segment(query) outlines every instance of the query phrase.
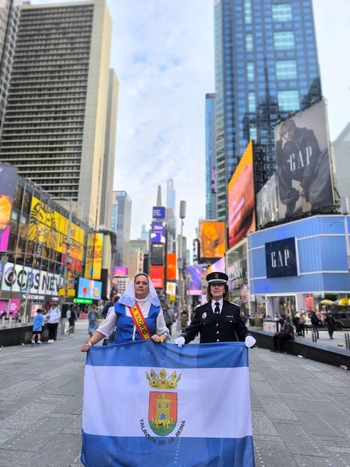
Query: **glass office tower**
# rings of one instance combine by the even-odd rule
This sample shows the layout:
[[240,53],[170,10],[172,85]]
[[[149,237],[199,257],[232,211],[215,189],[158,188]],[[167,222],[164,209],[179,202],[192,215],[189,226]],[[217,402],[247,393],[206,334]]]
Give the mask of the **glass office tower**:
[[322,98],[312,6],[312,0],[215,0],[215,77],[216,139],[217,213],[218,220],[225,221],[227,214],[227,185],[250,139],[265,147],[266,167],[268,173],[273,171],[275,166],[273,128],[277,121],[285,118],[293,112],[306,108]]

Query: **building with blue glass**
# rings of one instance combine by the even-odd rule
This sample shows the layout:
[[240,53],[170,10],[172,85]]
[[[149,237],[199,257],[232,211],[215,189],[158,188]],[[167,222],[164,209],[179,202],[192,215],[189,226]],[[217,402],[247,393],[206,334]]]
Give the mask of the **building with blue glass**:
[[206,171],[206,219],[216,219],[217,215],[216,198],[216,163],[215,140],[215,93],[207,93],[205,96],[205,149]]
[[269,175],[275,168],[273,125],[294,112],[308,107],[322,98],[312,6],[312,0],[215,0],[215,88],[216,154],[216,200],[218,220],[225,221],[227,217],[227,186],[250,139],[264,147],[266,170]]

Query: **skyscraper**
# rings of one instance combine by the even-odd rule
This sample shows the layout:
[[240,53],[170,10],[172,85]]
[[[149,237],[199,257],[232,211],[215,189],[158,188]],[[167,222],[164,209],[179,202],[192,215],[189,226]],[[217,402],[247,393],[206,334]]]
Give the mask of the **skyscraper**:
[[5,108],[7,100],[9,86],[15,47],[18,26],[20,14],[20,7],[23,0],[6,0],[1,2],[0,9],[0,58],[1,56],[0,65],[0,135],[2,128]]
[[274,169],[273,125],[279,120],[285,118],[291,113],[305,108],[322,98],[312,6],[312,0],[215,0],[215,82],[216,134],[217,213],[218,220],[226,221],[227,209],[227,185],[250,139],[265,147],[265,162],[268,173]]
[[168,179],[167,182],[167,202],[166,207],[169,208],[171,208],[175,213],[175,193],[173,181],[172,179]]
[[83,220],[95,227],[102,225],[109,227],[111,216],[111,193],[113,189],[111,175],[114,171],[114,150],[117,83],[114,74],[109,71],[112,26],[105,0],[37,5],[25,4],[22,9],[19,25],[9,93],[1,141],[0,160],[17,166],[19,175],[30,178],[55,199],[64,198],[78,202],[82,207]]
[[124,191],[114,191],[115,196],[118,204],[117,219],[117,244],[116,265],[121,266],[128,266],[128,257],[130,236],[131,226],[131,214],[132,202],[128,194]]

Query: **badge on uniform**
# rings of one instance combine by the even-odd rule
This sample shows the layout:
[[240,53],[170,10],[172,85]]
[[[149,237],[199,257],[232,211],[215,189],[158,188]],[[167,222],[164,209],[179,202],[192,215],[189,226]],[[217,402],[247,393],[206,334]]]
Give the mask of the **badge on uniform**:
[[202,315],[202,319],[205,319],[207,317],[207,313],[205,311]]

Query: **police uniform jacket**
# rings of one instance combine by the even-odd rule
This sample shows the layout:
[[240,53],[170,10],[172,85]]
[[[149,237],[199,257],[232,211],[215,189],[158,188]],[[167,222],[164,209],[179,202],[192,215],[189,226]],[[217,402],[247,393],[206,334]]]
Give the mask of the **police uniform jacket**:
[[200,343],[226,342],[239,341],[244,341],[246,336],[249,335],[247,328],[240,315],[240,311],[239,307],[225,300],[220,314],[213,313],[211,301],[199,307],[195,311],[195,315],[190,324],[180,336],[184,337],[186,344],[193,340],[199,332],[200,334]]

